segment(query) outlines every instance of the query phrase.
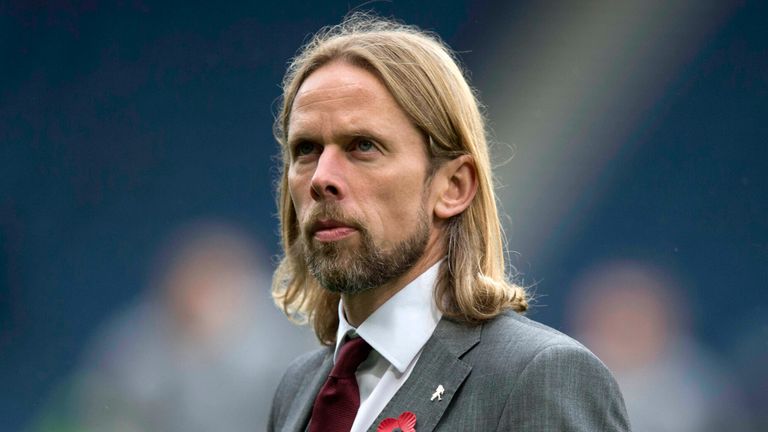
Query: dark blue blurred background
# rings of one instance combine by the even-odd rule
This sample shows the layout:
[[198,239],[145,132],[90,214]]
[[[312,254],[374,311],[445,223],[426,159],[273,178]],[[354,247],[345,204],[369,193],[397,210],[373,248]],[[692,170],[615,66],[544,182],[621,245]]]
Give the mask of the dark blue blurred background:
[[[273,186],[277,148],[270,130],[281,78],[290,57],[313,30],[339,21],[356,4],[343,1],[307,5],[301,2],[186,3],[128,1],[122,2],[1,2],[0,11],[0,311],[0,430],[17,431],[38,414],[51,391],[77,368],[82,352],[97,328],[144,289],[152,259],[162,241],[176,227],[192,219],[211,216],[246,228],[271,254],[278,254]],[[563,329],[574,278],[593,263],[617,257],[652,263],[675,275],[689,307],[694,335],[752,395],[766,389],[749,389],[752,373],[768,345],[768,95],[768,10],[764,2],[739,2],[723,6],[677,6],[692,17],[668,24],[662,19],[668,8],[657,4],[658,26],[706,20],[690,43],[676,44],[687,33],[676,28],[644,52],[662,53],[676,65],[655,76],[653,63],[643,65],[661,82],[632,115],[610,118],[611,103],[583,119],[595,130],[620,128],[602,152],[579,151],[579,140],[548,140],[548,145],[578,153],[582,160],[565,159],[551,165],[525,162],[538,144],[505,135],[505,126],[516,119],[505,117],[497,65],[507,59],[508,77],[532,64],[521,47],[541,42],[531,36],[549,9],[561,20],[578,14],[579,5],[486,1],[376,2],[366,7],[437,32],[461,55],[489,112],[497,141],[513,146],[516,157],[496,172],[505,186],[502,204],[511,217],[507,242],[525,282],[534,285],[539,299],[531,317]],[[504,172],[556,173],[573,162],[592,172],[589,182],[571,182],[554,180],[520,190]],[[536,225],[560,194],[574,198],[547,226]],[[535,110],[517,89],[505,103],[519,103],[517,113]],[[589,157],[603,160],[593,171]],[[584,100],[594,91],[587,82]],[[561,78],[544,68],[539,73]]]

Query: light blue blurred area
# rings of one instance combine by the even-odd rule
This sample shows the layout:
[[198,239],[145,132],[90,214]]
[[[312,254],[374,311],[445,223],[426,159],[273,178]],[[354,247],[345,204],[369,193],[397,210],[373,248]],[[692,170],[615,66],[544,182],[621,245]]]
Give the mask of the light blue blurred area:
[[634,430],[643,431],[712,432],[726,430],[748,431],[755,430],[748,406],[748,393],[738,383],[738,375],[717,354],[712,352],[698,340],[691,328],[691,299],[676,276],[663,267],[638,260],[613,259],[595,263],[578,275],[570,289],[566,325],[567,331],[592,349],[613,372],[622,390]]
[[[313,30],[338,22],[354,3],[248,2],[191,6],[180,2],[67,5],[0,2],[0,46],[5,60],[0,71],[0,383],[0,431],[57,431],[125,427],[155,408],[164,430],[243,430],[226,419],[262,417],[281,372],[295,354],[316,345],[308,329],[291,326],[269,300],[269,275],[279,253],[273,188],[278,150],[270,130],[281,78],[290,57]],[[768,430],[768,297],[768,29],[768,6],[759,2],[509,2],[481,1],[374,2],[364,6],[437,32],[459,52],[487,109],[500,199],[512,265],[538,299],[529,316],[575,335],[604,358],[624,387],[631,418],[645,430],[704,430],[729,419],[728,430]],[[250,283],[218,285],[248,289],[217,297],[203,287],[180,303],[168,302],[157,279],[180,233],[207,220],[236,233],[251,263],[238,268]],[[660,326],[667,348],[656,350],[658,363],[620,360],[640,337],[594,338],[596,323],[612,322],[615,330],[635,319],[634,330],[659,323],[634,294],[625,311],[609,319],[618,308],[597,307],[627,285],[623,279],[600,279],[618,261],[670,277],[675,307],[664,313],[686,317],[684,327]],[[173,318],[182,309],[198,329],[230,328],[223,338],[190,337]],[[652,404],[664,400],[672,416],[663,420]],[[583,326],[577,316],[593,318],[592,331]],[[695,362],[684,374],[666,372]],[[602,283],[606,295],[588,297]],[[715,404],[719,421],[708,419]],[[681,379],[671,384],[664,373]]]
[[119,311],[98,330],[94,339],[86,347],[81,363],[56,396],[42,412],[31,430],[56,429],[63,421],[76,430],[101,431],[241,431],[266,428],[271,397],[287,364],[295,357],[319,346],[309,329],[290,325],[268,295],[272,272],[262,247],[250,241],[246,232],[231,225],[208,220],[190,223],[178,229],[163,246],[154,265],[150,284],[136,301]]

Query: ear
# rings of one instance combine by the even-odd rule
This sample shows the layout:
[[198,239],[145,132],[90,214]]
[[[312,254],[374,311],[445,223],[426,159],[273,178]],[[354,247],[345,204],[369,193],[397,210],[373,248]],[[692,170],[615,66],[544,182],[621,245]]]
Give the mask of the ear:
[[473,158],[469,155],[462,155],[443,164],[436,173],[441,179],[436,202],[434,209],[435,214],[438,218],[447,219],[462,212],[468,207],[475,196],[477,191],[478,184],[476,168]]

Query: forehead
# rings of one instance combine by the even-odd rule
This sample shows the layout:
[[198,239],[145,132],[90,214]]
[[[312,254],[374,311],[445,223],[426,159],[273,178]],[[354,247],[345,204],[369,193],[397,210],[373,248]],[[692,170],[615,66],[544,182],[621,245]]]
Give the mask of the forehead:
[[319,102],[330,102],[341,99],[360,98],[375,100],[380,99],[392,98],[387,89],[379,79],[370,72],[362,68],[341,62],[335,62],[323,66],[309,75],[304,81],[297,92],[292,109],[298,110]]
[[291,125],[296,114],[327,110],[344,107],[348,109],[381,108],[397,114],[402,119],[410,123],[410,119],[402,110],[390,92],[380,79],[370,71],[343,61],[334,61],[319,68],[310,74],[299,87],[291,109],[290,120]]

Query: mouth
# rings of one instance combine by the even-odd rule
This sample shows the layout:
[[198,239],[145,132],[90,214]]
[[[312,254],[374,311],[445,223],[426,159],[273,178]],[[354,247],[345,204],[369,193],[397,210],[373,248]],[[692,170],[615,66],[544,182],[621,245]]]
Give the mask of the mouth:
[[354,227],[332,219],[321,219],[311,225],[310,233],[314,239],[323,242],[328,242],[337,241],[352,235],[359,230]]

